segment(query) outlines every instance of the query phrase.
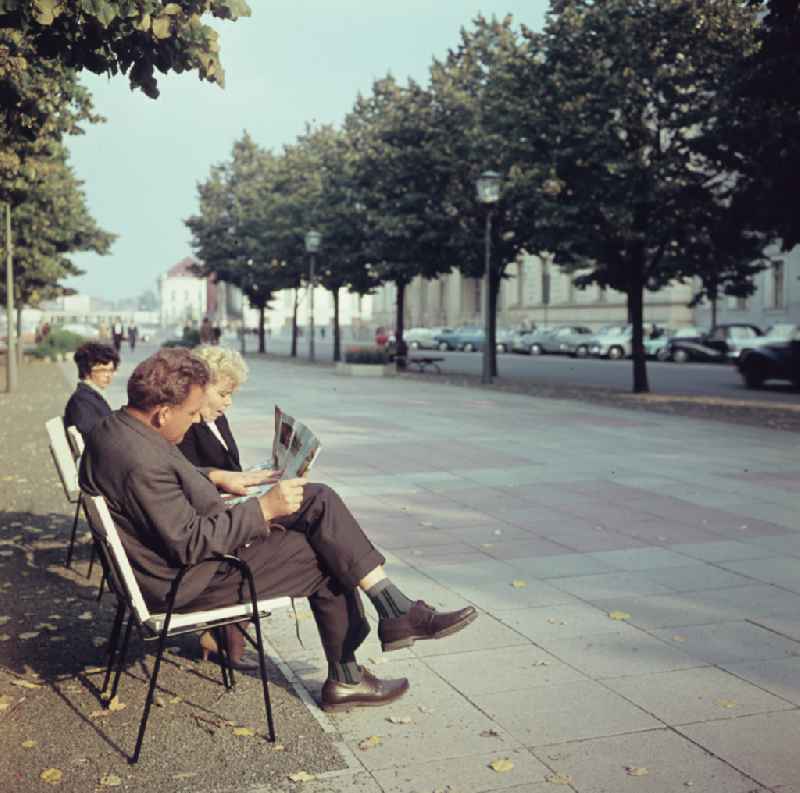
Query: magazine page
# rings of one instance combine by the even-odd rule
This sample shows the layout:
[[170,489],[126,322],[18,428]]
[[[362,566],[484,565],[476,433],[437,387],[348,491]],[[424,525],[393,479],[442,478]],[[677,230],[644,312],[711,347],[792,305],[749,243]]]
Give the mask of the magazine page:
[[305,425],[300,422],[294,422],[294,434],[290,446],[290,455],[283,470],[282,479],[288,479],[302,477],[306,474],[313,464],[321,449],[321,443],[314,433]]
[[294,433],[294,419],[286,414],[276,405],[275,408],[275,434],[273,439],[272,456],[272,468],[275,470],[284,470],[291,453],[292,440]]

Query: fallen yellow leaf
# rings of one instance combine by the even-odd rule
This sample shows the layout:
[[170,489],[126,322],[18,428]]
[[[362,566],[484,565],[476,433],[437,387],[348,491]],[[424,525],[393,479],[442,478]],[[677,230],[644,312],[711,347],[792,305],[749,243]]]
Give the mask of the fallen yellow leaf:
[[551,784],[564,785],[568,785],[572,784],[574,780],[570,775],[563,773],[558,772],[550,775],[545,778],[545,781]]
[[255,736],[255,730],[250,727],[237,727],[233,729],[233,735],[241,737],[251,737]]
[[373,735],[361,741],[358,745],[360,750],[365,751],[380,745],[382,742],[380,737]]
[[26,680],[17,679],[11,681],[11,684],[17,687],[27,689],[37,689],[41,687],[41,684],[31,682]]
[[672,635],[672,640],[679,643],[686,642],[687,640],[685,636],[677,635]]
[[718,704],[723,708],[727,709],[731,709],[737,707],[737,702],[730,700],[723,699],[718,701]]
[[407,716],[403,717],[393,716],[389,716],[386,720],[393,724],[408,724],[412,723],[412,719]]
[[511,582],[511,586],[516,589],[527,588],[527,581],[519,579],[516,579]]
[[58,784],[62,781],[63,773],[61,770],[54,768],[49,768],[40,773],[40,779],[46,783],[54,785]]
[[28,640],[39,636],[39,631],[29,631],[18,634],[18,639],[23,640]]
[[128,706],[124,703],[121,703],[115,695],[110,701],[108,706],[108,710],[112,712],[116,712],[124,710]]
[[300,771],[288,775],[289,779],[294,782],[303,782],[312,781],[317,778],[316,776],[305,771]]
[[608,613],[610,619],[618,621],[624,621],[628,620],[632,617],[629,613],[621,611],[612,611]]
[[506,773],[513,769],[514,765],[510,759],[506,758],[499,758],[489,763],[489,767],[497,773]]
[[27,741],[22,742],[21,746],[26,749],[33,748],[37,745],[36,741],[31,739],[25,740]]
[[649,769],[645,767],[625,767],[626,775],[639,777],[649,775]]
[[122,780],[119,776],[110,773],[100,778],[100,786],[115,787],[122,785]]

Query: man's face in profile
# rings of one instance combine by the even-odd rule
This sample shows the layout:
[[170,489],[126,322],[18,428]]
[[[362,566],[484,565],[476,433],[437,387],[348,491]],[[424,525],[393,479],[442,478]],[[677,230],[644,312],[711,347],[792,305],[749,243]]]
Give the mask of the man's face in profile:
[[206,402],[205,389],[197,385],[193,385],[186,400],[179,405],[165,406],[160,410],[161,422],[158,433],[172,444],[179,444],[192,424],[199,422],[201,418],[200,413]]

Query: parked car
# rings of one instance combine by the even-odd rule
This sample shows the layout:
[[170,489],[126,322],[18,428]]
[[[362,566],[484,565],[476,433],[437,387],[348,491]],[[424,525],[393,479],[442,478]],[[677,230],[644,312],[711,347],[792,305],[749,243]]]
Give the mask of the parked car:
[[578,346],[592,337],[593,333],[591,329],[585,326],[579,326],[569,325],[554,328],[552,332],[542,339],[542,352],[552,354],[564,354],[576,356]]
[[425,349],[435,349],[437,346],[436,337],[441,334],[447,332],[452,332],[451,328],[439,326],[430,328],[422,327],[412,328],[404,332],[403,337],[407,345],[410,350]]
[[439,333],[434,336],[434,342],[437,349],[441,351],[451,351],[459,349],[459,340],[462,333],[469,332],[473,332],[478,329],[471,327],[462,327],[453,329],[449,328],[445,328]]
[[632,351],[632,326],[627,325],[613,326],[592,338],[589,347],[589,352],[592,356],[613,359],[618,359],[630,356]]
[[800,389],[800,326],[794,326],[794,331],[790,340],[784,340],[756,347],[742,352],[736,363],[745,383],[748,388],[761,388],[767,380],[788,380],[795,388]]
[[696,326],[687,326],[676,329],[662,329],[662,332],[657,335],[652,335],[648,338],[644,340],[644,345],[646,357],[651,358],[655,358],[662,361],[666,360],[666,352],[668,343],[670,339],[690,338],[695,339],[703,334]]
[[757,326],[746,323],[728,323],[715,326],[707,333],[694,338],[674,338],[670,339],[663,354],[665,360],[669,360],[679,363],[690,361],[713,362],[727,362],[737,359],[742,350],[752,348],[754,339],[764,335]]
[[464,328],[457,332],[456,349],[468,352],[481,351],[484,345],[485,335],[483,329],[479,328]]
[[542,346],[544,339],[554,332],[555,328],[538,328],[532,331],[522,333],[516,337],[512,343],[512,350],[515,352],[534,355],[542,354],[543,350]]

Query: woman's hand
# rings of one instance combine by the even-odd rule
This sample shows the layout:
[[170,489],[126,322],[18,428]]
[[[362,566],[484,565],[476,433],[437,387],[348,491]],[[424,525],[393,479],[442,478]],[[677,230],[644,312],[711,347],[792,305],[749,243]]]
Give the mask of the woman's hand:
[[[209,472],[209,479],[216,485],[218,489],[226,493],[239,496],[244,496],[249,494],[248,487],[263,483],[263,479],[256,476],[252,473],[220,470],[220,468]],[[255,472],[255,474],[261,474],[265,472]]]
[[257,485],[274,483],[279,480],[283,472],[280,470],[270,470],[263,469],[259,470],[254,470],[243,472],[253,480],[248,482],[249,485]]

